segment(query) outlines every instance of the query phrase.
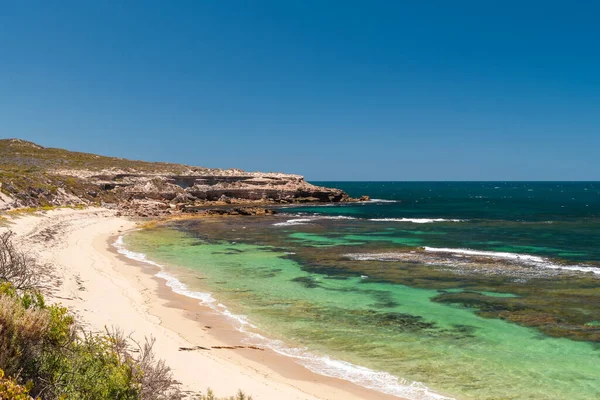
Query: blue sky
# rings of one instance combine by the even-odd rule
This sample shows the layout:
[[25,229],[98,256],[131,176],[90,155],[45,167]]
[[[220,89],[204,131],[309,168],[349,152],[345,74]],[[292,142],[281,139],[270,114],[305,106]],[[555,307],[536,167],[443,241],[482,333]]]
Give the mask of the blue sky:
[[139,159],[168,161],[215,167],[300,173],[313,180],[600,180],[600,3],[589,1],[554,2],[520,1],[362,1],[127,1],[22,1],[4,2],[0,14],[0,137],[20,137],[48,146]]

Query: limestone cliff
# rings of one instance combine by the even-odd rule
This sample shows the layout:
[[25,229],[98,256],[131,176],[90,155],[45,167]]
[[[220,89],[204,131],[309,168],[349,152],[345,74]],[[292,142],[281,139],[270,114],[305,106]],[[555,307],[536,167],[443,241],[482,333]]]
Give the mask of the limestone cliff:
[[277,173],[246,172],[238,169],[224,170],[165,163],[156,163],[123,159],[42,147],[36,144],[17,139],[0,140],[0,208],[33,207],[45,206],[101,204],[136,211],[141,207],[145,210],[152,209],[152,213],[172,212],[210,204],[261,204],[315,202],[337,202],[352,201],[346,193],[340,190],[311,185],[300,175]]

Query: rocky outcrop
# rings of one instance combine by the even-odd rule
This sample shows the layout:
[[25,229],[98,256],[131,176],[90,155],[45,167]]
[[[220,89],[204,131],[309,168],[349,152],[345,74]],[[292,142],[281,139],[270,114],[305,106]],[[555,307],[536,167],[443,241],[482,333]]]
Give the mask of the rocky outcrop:
[[241,201],[280,203],[320,202],[339,202],[351,200],[347,194],[340,190],[316,186],[307,182],[300,175],[247,173],[240,171],[235,174],[170,175],[125,174],[91,176],[88,179],[104,190],[112,191],[122,197],[128,198],[162,200],[177,203],[199,203],[214,202],[235,203]]
[[184,210],[187,213],[192,213],[204,216],[242,216],[269,215],[273,215],[277,213],[276,211],[268,208],[260,207],[238,207],[216,208],[207,209],[203,208],[186,207]]
[[190,211],[202,207],[217,205],[240,206],[316,202],[335,202],[356,201],[340,190],[312,185],[299,175],[276,173],[246,172],[238,169],[224,170],[165,163],[156,163],[123,159],[42,147],[33,143],[15,139],[0,140],[0,209],[28,207],[100,204],[105,206],[118,208],[127,213],[143,215],[167,214]]
[[2,184],[0,181],[0,210],[7,210],[13,208],[12,206],[15,202],[13,198],[7,195],[2,192]]

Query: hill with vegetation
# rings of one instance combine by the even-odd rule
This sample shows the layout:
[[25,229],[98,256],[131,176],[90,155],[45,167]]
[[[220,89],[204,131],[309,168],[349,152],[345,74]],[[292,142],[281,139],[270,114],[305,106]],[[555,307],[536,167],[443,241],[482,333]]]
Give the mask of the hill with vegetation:
[[209,205],[226,205],[233,204],[252,205],[309,202],[337,202],[352,201],[347,194],[340,190],[321,187],[310,184],[300,175],[277,173],[247,172],[237,169],[226,170],[159,162],[138,161],[45,147],[19,139],[2,139],[0,143],[0,210],[29,207],[100,205],[119,208],[127,212],[140,215],[159,215],[190,211]]

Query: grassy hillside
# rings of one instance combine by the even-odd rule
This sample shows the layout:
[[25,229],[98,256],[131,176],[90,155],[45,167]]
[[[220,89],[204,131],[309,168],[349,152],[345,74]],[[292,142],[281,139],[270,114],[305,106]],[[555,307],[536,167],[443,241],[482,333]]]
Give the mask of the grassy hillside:
[[34,143],[18,139],[0,139],[0,170],[17,168],[28,173],[61,169],[101,170],[112,168],[116,168],[130,171],[175,173],[187,170],[189,166],[179,164],[139,161],[113,157],[102,156],[88,153],[76,152],[54,148],[45,148]]
[[188,206],[224,205],[234,202],[248,204],[319,202],[333,202],[354,201],[340,189],[319,187],[306,182],[302,176],[278,173],[247,172],[235,169],[221,170],[167,163],[139,161],[43,147],[33,143],[17,139],[0,140],[0,210],[34,207],[94,205],[112,203],[130,213],[145,216],[172,214],[174,208],[179,212]]
[[[62,149],[46,148],[33,143],[17,139],[1,139],[0,144],[0,192],[17,201],[19,206],[26,207],[40,207],[58,205],[98,204],[102,202],[115,202],[114,193],[99,191],[96,185],[90,183],[78,176],[77,172],[115,170],[132,173],[162,173],[177,174],[189,171],[191,167],[179,164],[161,163],[138,161],[78,152],[74,152]],[[72,174],[57,173],[66,170],[76,172]],[[198,170],[208,170],[203,168],[194,168]]]

